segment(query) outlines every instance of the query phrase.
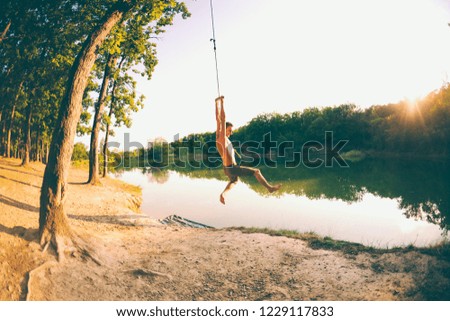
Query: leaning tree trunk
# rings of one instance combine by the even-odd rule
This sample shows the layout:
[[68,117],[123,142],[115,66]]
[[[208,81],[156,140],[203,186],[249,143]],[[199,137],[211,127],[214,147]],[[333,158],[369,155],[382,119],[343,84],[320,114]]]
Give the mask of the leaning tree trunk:
[[11,20],[10,20],[5,27],[1,35],[0,36],[0,42],[2,42],[6,37],[6,35],[11,25]]
[[20,84],[14,100],[11,112],[8,129],[7,132],[6,153],[6,157],[10,157],[11,156],[10,151],[11,153],[11,138],[12,128],[14,124],[15,112],[16,107],[18,99],[19,98],[22,87],[24,81],[22,80]]
[[112,72],[112,70],[115,65],[117,59],[114,55],[109,55],[108,60],[106,64],[104,75],[98,100],[95,111],[95,113],[91,135],[89,157],[89,174],[88,183],[95,185],[99,183],[99,136],[102,116],[107,96],[107,91]]
[[[110,122],[113,111],[113,106],[112,103],[109,112],[108,122],[106,125],[105,137],[104,141],[103,150],[103,177],[106,177],[107,175],[108,155],[108,146],[110,127]],[[113,92],[114,93],[115,84],[114,83]]]
[[[103,177],[107,176],[108,154],[108,145],[110,130],[111,123],[111,119],[114,109],[114,107],[116,99],[115,91],[116,91],[117,80],[114,80],[113,85],[111,92],[111,99],[110,108],[108,116],[108,121],[106,125],[105,137],[104,141],[103,150]],[[120,72],[120,70],[125,60],[125,56],[122,56],[121,60],[120,61],[116,70]]]
[[67,89],[62,101],[54,131],[47,164],[41,189],[39,225],[40,244],[45,251],[50,244],[55,246],[59,259],[63,259],[65,247],[70,246],[72,251],[82,251],[88,254],[82,246],[78,243],[79,239],[70,228],[64,209],[64,202],[67,190],[67,181],[77,124],[81,115],[83,94],[87,84],[88,78],[96,58],[96,52],[113,27],[130,8],[127,3],[121,2],[107,14],[99,25],[86,40],[72,67]]
[[31,140],[31,121],[32,109],[32,105],[30,104],[27,109],[27,115],[26,126],[24,134],[24,153],[22,161],[22,166],[25,166],[29,164],[30,160]]

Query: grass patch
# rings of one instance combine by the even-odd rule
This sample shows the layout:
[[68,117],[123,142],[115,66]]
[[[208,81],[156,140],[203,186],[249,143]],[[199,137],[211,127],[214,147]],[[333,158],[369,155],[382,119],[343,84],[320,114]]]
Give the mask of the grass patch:
[[367,246],[357,243],[339,240],[335,240],[330,237],[323,237],[313,232],[302,233],[292,230],[274,230],[266,228],[257,228],[253,227],[249,228],[245,227],[229,228],[232,230],[238,230],[244,233],[261,233],[273,236],[282,236],[306,241],[309,247],[313,249],[322,249],[334,251],[340,251],[346,254],[355,255],[362,253],[376,254],[395,253],[406,253],[414,251],[436,257],[438,259],[450,262],[450,243],[444,242],[438,245],[422,248],[418,248],[411,245],[403,247],[396,247],[389,249],[378,248]]
[[[417,251],[421,253],[436,257],[440,259],[445,261],[450,262],[450,243],[448,242],[442,242],[442,243],[432,246],[424,248],[417,248]],[[450,278],[450,271],[448,271],[448,275]]]
[[353,162],[358,162],[363,160],[366,158],[366,154],[364,152],[357,150],[351,150],[347,152],[341,154],[341,157],[345,160],[347,160]]
[[71,161],[71,164],[72,168],[87,170],[89,169],[89,160],[85,159],[87,160],[77,160]]
[[279,230],[275,230],[267,228],[245,227],[231,227],[233,228],[229,228],[229,230],[237,230],[242,232],[243,233],[251,234],[252,233],[260,233],[269,235],[274,236],[283,236],[291,238],[306,240],[311,238],[314,239],[319,237],[316,233],[312,232],[304,233],[300,233],[294,230],[285,230],[283,229]]
[[317,237],[316,239],[312,239],[307,242],[309,246],[314,249],[323,249],[335,251],[342,251],[343,253],[355,255],[362,252],[371,253],[378,253],[378,250],[372,247],[368,247],[358,243],[349,242],[345,241],[335,240],[329,237]]
[[322,237],[317,234],[313,232],[300,233],[294,230],[274,230],[266,228],[256,228],[239,227],[231,229],[238,230],[244,233],[261,233],[273,236],[282,236],[302,240],[307,242],[308,246],[314,249],[323,249],[335,251],[341,251],[347,254],[352,254],[354,255],[363,252],[373,253],[377,252],[381,252],[385,250],[376,249],[372,247],[368,247],[361,244],[344,241],[335,240],[329,237]]
[[118,179],[110,178],[111,177],[107,177],[103,179],[106,184],[120,189],[126,192],[136,196],[142,196],[142,189],[140,186],[129,184]]

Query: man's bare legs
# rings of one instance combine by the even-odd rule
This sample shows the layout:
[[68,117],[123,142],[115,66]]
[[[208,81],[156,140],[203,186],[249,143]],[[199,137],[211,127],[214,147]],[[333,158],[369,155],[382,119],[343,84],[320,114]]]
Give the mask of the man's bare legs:
[[223,204],[225,204],[225,195],[230,189],[236,185],[237,181],[237,180],[233,182],[231,181],[228,183],[224,190],[220,195],[220,202]]
[[[267,188],[267,190],[271,193],[275,192],[275,191],[279,190],[282,185],[283,184],[270,185],[264,177],[259,169],[257,169],[254,175],[260,184]],[[234,187],[238,181],[237,180],[235,181],[230,181],[227,185],[224,190],[220,195],[220,202],[225,205],[225,194]]]
[[269,184],[262,174],[260,170],[258,169],[255,173],[254,175],[260,184],[267,188],[267,190],[271,193],[272,193],[278,190],[282,186],[281,184],[273,185]]

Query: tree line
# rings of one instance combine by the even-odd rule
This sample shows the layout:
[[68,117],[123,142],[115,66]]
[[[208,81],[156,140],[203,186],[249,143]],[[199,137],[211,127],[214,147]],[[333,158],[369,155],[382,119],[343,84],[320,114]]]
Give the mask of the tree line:
[[[360,108],[352,104],[345,104],[340,106],[319,108],[314,107],[299,111],[284,114],[274,113],[261,114],[251,120],[245,125],[235,130],[231,138],[238,146],[245,147],[244,142],[260,142],[261,151],[267,136],[279,145],[283,142],[293,142],[293,150],[300,150],[305,143],[315,141],[323,143],[327,131],[333,132],[333,141],[347,141],[341,152],[356,150],[368,152],[374,155],[393,156],[432,157],[450,157],[450,84],[445,84],[439,89],[432,92],[422,99],[413,101],[407,100],[385,105],[375,105],[365,109]],[[215,132],[191,134],[172,144],[175,148],[180,145],[191,146],[199,142],[207,145],[215,140]]]
[[[337,146],[338,142],[344,142],[339,152],[348,159],[357,158],[365,155],[387,157],[430,158],[448,158],[450,154],[450,84],[446,84],[421,99],[413,101],[406,100],[386,105],[376,105],[363,109],[351,104],[320,108],[316,107],[284,114],[274,113],[261,114],[252,119],[245,125],[234,130],[231,141],[241,157],[241,163],[248,165],[261,165],[261,159],[270,157],[279,162],[286,158],[292,158],[293,153],[305,153],[305,147],[311,146],[311,142],[317,142],[316,146],[325,146],[331,134],[333,146]],[[215,132],[206,132],[187,135],[174,142],[160,142],[147,149],[114,153],[111,158],[110,165],[117,168],[148,167],[167,167],[173,165],[178,168],[196,169],[205,167],[216,168],[222,163],[215,147]],[[314,157],[321,157],[319,150]],[[269,143],[272,149],[266,148]],[[307,162],[302,164],[310,166]]]
[[[113,133],[113,126],[131,126],[131,113],[142,107],[143,98],[136,94],[136,75],[150,78],[157,63],[156,50],[156,41],[177,14],[185,18],[190,15],[184,3],[174,0],[63,0],[48,1],[40,0],[18,1],[6,0],[1,2],[0,10],[0,153],[5,157],[21,157],[23,165],[27,165],[30,159],[44,161],[46,165],[41,191],[39,227],[41,245],[45,249],[50,245],[54,246],[61,257],[66,247],[82,250],[82,242],[70,228],[64,209],[64,200],[67,187],[67,179],[76,133],[91,133],[89,176],[89,183],[96,184],[99,179],[99,133],[102,128],[106,132],[105,141]],[[92,117],[92,127],[87,127]]]

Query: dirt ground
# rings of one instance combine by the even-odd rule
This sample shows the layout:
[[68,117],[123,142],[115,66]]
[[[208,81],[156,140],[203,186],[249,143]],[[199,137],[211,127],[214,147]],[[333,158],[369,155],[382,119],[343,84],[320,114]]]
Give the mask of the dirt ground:
[[[415,251],[379,254],[362,253],[351,255],[338,251],[312,249],[302,240],[258,234],[247,234],[234,230],[199,229],[164,225],[137,212],[140,197],[132,195],[130,187],[111,179],[103,180],[102,186],[85,185],[87,171],[72,168],[66,208],[72,227],[95,247],[102,264],[76,257],[68,257],[59,264],[52,251],[42,252],[38,243],[39,194],[44,165],[35,163],[24,169],[19,161],[0,158],[0,300],[144,300],[148,301],[169,300],[418,300],[430,298],[421,290],[438,285],[442,293],[449,289],[449,263]],[[435,284],[430,285],[430,274]]]

